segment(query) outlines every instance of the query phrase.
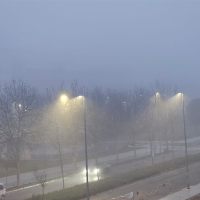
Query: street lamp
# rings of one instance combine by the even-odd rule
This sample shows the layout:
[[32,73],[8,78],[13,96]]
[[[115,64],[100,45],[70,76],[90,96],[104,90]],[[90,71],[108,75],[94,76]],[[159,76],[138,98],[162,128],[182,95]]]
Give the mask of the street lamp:
[[89,200],[89,195],[90,197],[89,191],[89,187],[88,172],[88,161],[87,146],[87,136],[86,121],[86,109],[85,98],[84,96],[80,96],[78,97],[82,97],[83,102],[84,116],[84,126],[85,142],[85,154],[86,170],[86,180],[87,196],[87,200]]
[[68,99],[67,95],[61,95],[61,97],[60,98],[63,103],[65,103]]
[[[63,190],[65,187],[65,183],[64,174],[63,167],[63,163],[60,152],[60,146],[59,144],[59,149],[60,159],[61,169],[61,173],[63,185]],[[68,100],[68,96],[64,94],[60,96],[60,101],[61,99],[62,104],[66,104],[66,103]]]
[[[90,197],[89,190],[89,186],[88,171],[88,161],[87,146],[87,136],[86,121],[86,110],[85,97],[83,96],[79,96],[77,97],[82,98],[83,108],[83,113],[84,123],[84,127],[85,143],[85,154],[86,170],[86,182],[87,186],[86,184],[87,190],[87,200],[89,200],[89,195]],[[63,103],[67,103],[66,102],[68,99],[69,98],[65,95],[61,95],[60,98],[60,99]]]
[[154,137],[155,137],[154,132],[153,123],[154,125],[154,119],[156,114],[157,98],[159,98],[160,93],[159,95],[158,91],[155,95],[155,105],[153,109],[152,116],[152,128],[151,132],[152,130],[151,137],[152,137],[151,140],[152,140],[151,143],[151,151],[152,165],[154,164],[154,158],[155,154],[154,149],[155,151],[154,147],[155,149],[154,144],[155,146]]
[[182,103],[183,109],[182,107],[183,115],[183,120],[184,132],[185,146],[185,151],[186,163],[187,177],[187,188],[190,189],[189,180],[189,172],[188,163],[188,159],[187,144],[186,132],[185,119],[185,110],[184,101],[184,97],[183,93],[178,93],[182,95]]

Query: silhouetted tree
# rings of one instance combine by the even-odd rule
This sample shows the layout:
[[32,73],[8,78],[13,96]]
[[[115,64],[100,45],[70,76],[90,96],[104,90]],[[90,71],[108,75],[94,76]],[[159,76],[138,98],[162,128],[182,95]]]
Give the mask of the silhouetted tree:
[[15,81],[15,80],[7,84],[6,84],[0,88],[0,130],[1,142],[6,143],[7,149],[6,157],[10,164],[17,169],[17,185],[20,186],[20,164],[23,157],[23,153],[25,149],[29,149],[32,147],[32,143],[36,134],[40,131],[40,125],[39,125],[41,113],[41,104],[39,95],[36,88],[32,87],[21,81]]

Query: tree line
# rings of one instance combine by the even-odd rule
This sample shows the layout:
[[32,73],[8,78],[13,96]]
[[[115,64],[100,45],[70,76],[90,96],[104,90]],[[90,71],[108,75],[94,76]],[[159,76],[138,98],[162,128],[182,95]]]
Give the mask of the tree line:
[[[161,151],[162,142],[165,142],[166,151],[171,145],[173,149],[173,143],[176,138],[176,132],[181,130],[180,126],[181,120],[181,100],[174,101],[172,97],[178,93],[177,87],[169,84],[164,84],[157,81],[148,87],[143,87],[135,86],[132,90],[122,89],[110,89],[112,88],[103,89],[99,87],[89,88],[80,86],[76,80],[68,87],[62,85],[56,89],[47,89],[42,93],[36,88],[22,81],[15,80],[0,86],[0,134],[1,138],[0,142],[1,146],[2,158],[8,166],[16,169],[17,173],[17,184],[20,185],[20,168],[24,150],[34,151],[35,145],[45,140],[54,147],[58,155],[64,187],[64,173],[63,169],[64,149],[66,147],[70,148],[73,155],[73,159],[74,173],[77,167],[76,167],[78,152],[78,146],[84,145],[84,105],[86,110],[86,119],[88,143],[92,147],[94,154],[96,167],[98,165],[99,151],[98,147],[101,142],[112,141],[114,144],[117,162],[119,158],[119,153],[122,141],[132,145],[134,150],[134,157],[137,157],[137,140],[149,141],[150,149],[150,155],[152,155],[152,164],[155,151],[155,141],[159,142]],[[62,94],[67,96],[61,100]]]

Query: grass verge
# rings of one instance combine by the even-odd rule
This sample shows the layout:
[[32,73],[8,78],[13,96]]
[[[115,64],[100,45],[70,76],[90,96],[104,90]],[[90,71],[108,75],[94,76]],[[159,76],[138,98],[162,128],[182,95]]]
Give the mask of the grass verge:
[[[90,185],[90,195],[94,195],[98,193],[110,190],[118,187],[124,185],[143,179],[156,175],[160,174],[160,173],[179,168],[185,165],[185,158],[178,158],[174,160],[173,165],[171,160],[164,163],[155,164],[155,165],[143,168],[144,169],[137,169],[130,172],[120,174],[113,177],[106,178],[95,182],[91,182]],[[73,187],[62,190],[49,193],[44,196],[44,200],[75,200],[82,199],[86,197],[86,188],[85,184],[81,184]],[[190,155],[189,158],[190,163],[192,163],[200,161],[200,154],[195,154],[197,155]],[[39,195],[38,196],[34,196],[31,198],[26,200],[41,200],[43,196]]]

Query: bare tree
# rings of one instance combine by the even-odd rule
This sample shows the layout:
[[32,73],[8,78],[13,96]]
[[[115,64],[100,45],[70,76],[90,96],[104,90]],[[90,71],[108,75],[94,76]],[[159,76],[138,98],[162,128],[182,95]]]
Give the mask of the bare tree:
[[187,115],[188,119],[191,124],[192,125],[194,126],[196,134],[197,133],[199,132],[200,122],[200,99],[198,98],[196,99],[194,99],[189,102],[187,108]]
[[[154,86],[151,87],[152,92],[155,96],[155,105],[154,120],[155,128],[154,133],[160,144],[160,153],[161,151],[161,141],[165,141],[166,150],[170,149],[169,148],[169,138],[172,138],[172,145],[173,147],[174,133],[174,127],[175,123],[173,115],[174,116],[175,116],[174,109],[173,110],[169,100],[177,91],[177,87],[175,86],[170,85],[172,84],[161,83],[158,81],[156,81]],[[174,157],[174,150],[173,152],[173,159]]]
[[20,164],[23,157],[23,153],[26,148],[30,149],[32,146],[32,142],[35,136],[39,132],[40,128],[38,123],[40,120],[39,115],[40,117],[40,99],[38,94],[36,88],[32,87],[21,81],[13,81],[7,84],[6,84],[0,88],[0,130],[1,142],[6,144],[7,151],[6,156],[9,161],[11,165],[17,169],[17,185],[20,186]]
[[[105,125],[104,120],[106,119],[105,108],[105,95],[103,91],[99,88],[96,87],[95,89],[90,92],[89,97],[89,99],[92,101],[88,104],[87,108],[88,124],[88,128],[90,135],[91,141],[94,149],[94,153],[95,161],[96,168],[98,168],[98,156],[99,146],[100,142],[104,140]],[[99,174],[97,171],[97,177],[99,181]]]
[[165,143],[166,143],[166,148],[168,151],[169,146],[168,142],[169,136],[167,136],[168,131],[169,133],[169,129],[171,126],[171,133],[175,132],[174,131],[174,124],[172,120],[170,124],[170,115],[172,118],[172,116],[175,111],[176,110],[173,110],[170,104],[169,98],[173,96],[173,95],[177,93],[177,86],[175,85],[172,86],[171,84],[161,83],[158,81],[156,81],[154,90],[159,93],[159,97],[158,95],[160,102],[159,100],[158,110],[159,108],[158,120],[161,116],[162,119],[160,123],[161,126],[163,130]]
[[71,99],[67,115],[68,117],[68,123],[67,128],[68,126],[67,143],[72,147],[73,157],[73,162],[74,174],[77,170],[77,166],[78,150],[78,144],[79,144],[81,139],[83,136],[83,134],[81,134],[83,131],[83,105],[82,98],[79,98],[79,96],[82,92],[83,94],[83,88],[80,88],[77,81],[75,79],[71,85],[70,91],[72,99]]
[[7,183],[8,171],[10,167],[11,169],[12,165],[10,165],[10,164],[6,157],[1,160],[1,161],[6,173],[6,189],[7,187]]
[[116,160],[116,162],[118,162],[119,156],[119,137],[123,135],[124,129],[123,117],[124,111],[123,97],[121,93],[121,91],[113,90],[107,90],[106,93],[106,95],[108,98],[106,106],[106,111],[108,115],[109,121],[109,128],[108,133],[109,131],[109,137],[115,141]]
[[66,104],[69,105],[68,101],[66,102],[60,102],[60,95],[63,88],[62,87],[58,90],[51,90],[53,91],[47,90],[47,92],[45,98],[46,106],[46,110],[44,114],[44,122],[46,129],[44,133],[47,135],[48,140],[52,145],[57,153],[59,158],[59,162],[61,171],[61,175],[62,179],[63,189],[65,188],[64,169],[63,168],[63,148],[64,144],[63,140],[65,131],[63,130],[65,126],[63,126],[63,123],[66,118],[63,114],[64,109],[65,111]]
[[131,100],[129,104],[130,104],[129,108],[130,112],[130,118],[132,122],[132,128],[131,135],[132,143],[134,147],[134,157],[136,158],[136,144],[135,137],[143,132],[144,132],[144,127],[146,127],[145,120],[143,119],[145,119],[143,115],[145,110],[147,110],[147,108],[149,105],[149,93],[147,89],[138,87],[135,87],[134,91],[133,91]]
[[61,173],[63,188],[64,190],[65,186],[64,170],[63,168],[63,150],[62,133],[59,126],[58,127],[58,123],[57,125],[55,120],[51,125],[49,138],[50,142],[54,145],[53,146],[59,157],[59,161],[60,165]]
[[38,170],[36,166],[35,165],[33,172],[33,174],[37,181],[40,185],[42,188],[42,199],[44,199],[45,187],[47,183],[47,171],[46,167],[42,170]]

